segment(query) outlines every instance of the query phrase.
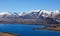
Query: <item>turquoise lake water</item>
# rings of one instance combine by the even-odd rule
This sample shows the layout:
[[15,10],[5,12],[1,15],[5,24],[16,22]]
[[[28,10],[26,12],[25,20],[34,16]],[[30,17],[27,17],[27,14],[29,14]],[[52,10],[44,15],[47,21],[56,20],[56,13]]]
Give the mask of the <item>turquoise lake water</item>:
[[8,32],[18,34],[22,36],[60,36],[60,32],[53,31],[47,30],[32,30],[32,28],[35,28],[44,27],[40,25],[31,25],[19,24],[0,24],[0,32]]

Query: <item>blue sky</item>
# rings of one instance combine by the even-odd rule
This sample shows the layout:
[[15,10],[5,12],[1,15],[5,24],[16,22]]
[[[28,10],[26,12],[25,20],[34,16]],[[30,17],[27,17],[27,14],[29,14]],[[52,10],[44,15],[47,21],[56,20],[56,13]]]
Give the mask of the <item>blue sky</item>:
[[51,10],[60,10],[60,0],[0,0],[0,12],[8,11],[11,12],[26,12],[30,10],[38,10],[42,9]]

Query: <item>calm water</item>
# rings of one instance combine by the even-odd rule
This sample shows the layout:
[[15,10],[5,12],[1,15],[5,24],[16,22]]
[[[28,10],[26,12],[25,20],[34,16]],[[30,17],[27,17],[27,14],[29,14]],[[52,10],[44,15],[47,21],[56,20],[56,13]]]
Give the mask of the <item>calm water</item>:
[[44,26],[36,25],[29,25],[17,24],[0,24],[0,32],[9,32],[19,34],[22,36],[60,36],[60,32],[53,31],[45,30],[32,30],[32,28],[42,27]]

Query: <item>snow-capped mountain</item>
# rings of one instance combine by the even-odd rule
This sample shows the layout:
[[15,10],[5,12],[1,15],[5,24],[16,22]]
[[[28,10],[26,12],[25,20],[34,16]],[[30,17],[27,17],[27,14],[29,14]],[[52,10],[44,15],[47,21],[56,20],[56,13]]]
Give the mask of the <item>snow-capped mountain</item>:
[[[12,22],[17,23],[15,22],[24,23],[37,23],[41,24],[50,23],[48,24],[53,23],[58,23],[56,22],[60,23],[60,11],[58,10],[53,11],[43,10],[33,10],[29,11],[27,13],[23,12],[18,13],[16,12],[13,13],[9,12],[0,12],[0,21],[10,22],[14,23]],[[22,19],[21,20],[21,18],[22,18]]]
[[4,14],[8,15],[11,15],[11,13],[7,12],[0,12],[0,15],[6,15]]
[[16,18],[16,15],[18,18],[18,13],[14,13],[8,12],[0,12],[0,18]]
[[42,16],[43,17],[47,18],[47,17],[51,18],[55,18],[55,15],[56,17],[59,13],[60,16],[60,12],[58,10],[54,11],[50,11],[44,10],[34,10],[30,11],[28,13],[24,14],[20,14],[20,15],[25,17],[26,18],[38,18]]
[[[27,12],[28,13],[20,12],[20,13],[11,13],[11,12],[0,12],[0,17],[13,17],[14,18],[20,17],[21,18],[22,17],[22,18],[40,18],[40,17],[47,18],[48,16],[49,18],[56,18],[55,16],[60,15],[60,13],[59,10],[55,10],[55,11],[48,11],[48,10],[32,10]],[[20,16],[21,16],[21,17]]]
[[12,14],[8,12],[0,12],[0,18],[7,16],[10,16]]

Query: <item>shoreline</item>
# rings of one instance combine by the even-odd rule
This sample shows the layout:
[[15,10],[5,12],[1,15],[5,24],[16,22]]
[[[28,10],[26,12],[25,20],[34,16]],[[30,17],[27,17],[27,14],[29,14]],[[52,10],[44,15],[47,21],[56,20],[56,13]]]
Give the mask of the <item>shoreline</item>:
[[47,26],[42,28],[34,28],[31,30],[48,30],[59,31],[60,33],[60,25],[49,25],[51,26]]

